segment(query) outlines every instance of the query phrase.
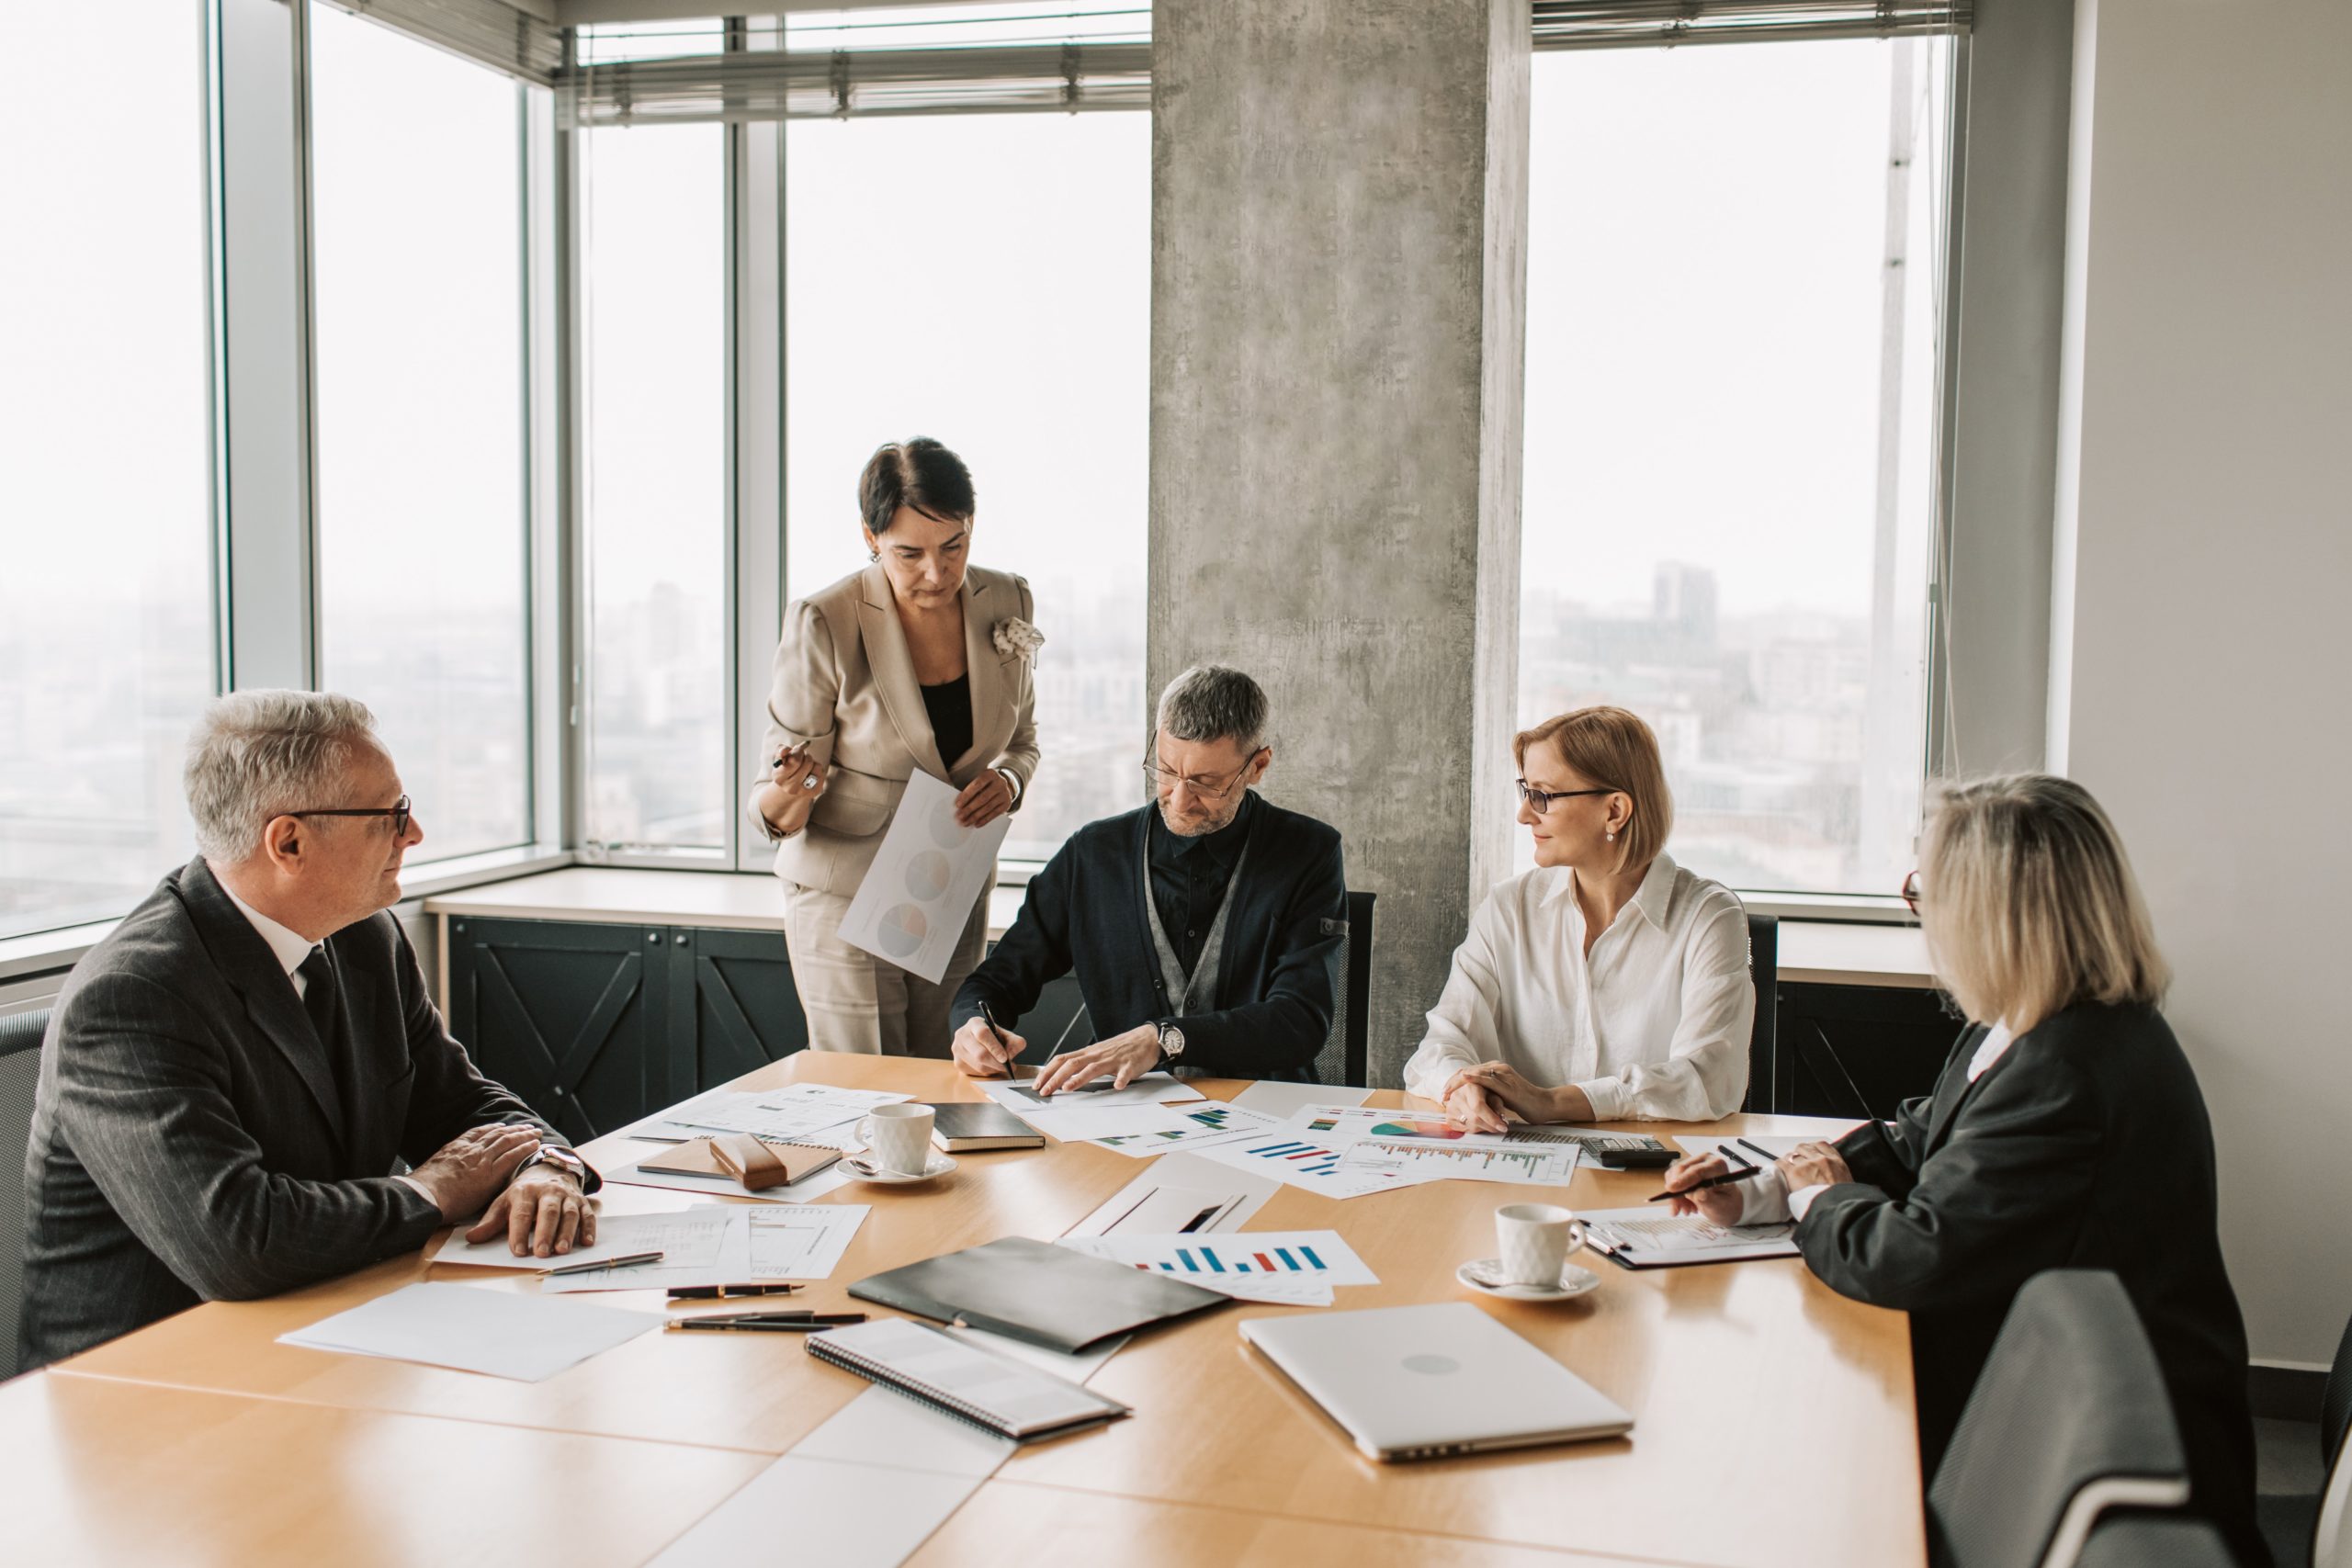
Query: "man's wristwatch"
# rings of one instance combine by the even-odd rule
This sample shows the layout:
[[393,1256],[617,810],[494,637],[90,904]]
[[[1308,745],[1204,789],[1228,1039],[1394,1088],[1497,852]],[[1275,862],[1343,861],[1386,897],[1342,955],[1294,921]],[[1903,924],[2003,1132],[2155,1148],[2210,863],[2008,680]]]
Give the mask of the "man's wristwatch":
[[509,1183],[535,1166],[547,1165],[571,1176],[585,1190],[587,1168],[584,1160],[570,1149],[554,1145],[543,1145],[517,1167]]
[[1158,1040],[1160,1053],[1158,1066],[1163,1067],[1174,1065],[1180,1062],[1185,1049],[1185,1037],[1182,1030],[1172,1022],[1162,1021],[1157,1024]]

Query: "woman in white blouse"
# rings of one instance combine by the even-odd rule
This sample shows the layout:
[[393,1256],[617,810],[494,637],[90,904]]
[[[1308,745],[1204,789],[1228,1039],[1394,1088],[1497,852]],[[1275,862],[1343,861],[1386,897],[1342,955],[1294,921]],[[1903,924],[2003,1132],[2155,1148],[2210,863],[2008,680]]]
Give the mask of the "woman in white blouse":
[[1729,889],[1681,869],[1664,852],[1673,811],[1656,739],[1644,720],[1624,709],[1597,705],[1557,716],[1515,737],[1521,823],[1532,830],[1535,868],[1498,886],[1476,913],[1419,1047],[1405,1069],[1407,1090],[1442,1103],[1453,1122],[1477,1131],[1502,1131],[1506,1110],[1531,1122],[1657,1119],[1707,1122],[1736,1111],[1745,1096],[1754,1006],[1745,909]]

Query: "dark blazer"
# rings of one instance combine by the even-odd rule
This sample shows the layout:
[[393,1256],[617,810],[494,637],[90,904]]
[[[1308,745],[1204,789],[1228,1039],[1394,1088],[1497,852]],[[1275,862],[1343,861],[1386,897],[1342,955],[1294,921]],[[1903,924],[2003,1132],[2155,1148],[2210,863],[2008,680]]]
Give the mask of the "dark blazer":
[[1046,984],[1075,969],[1096,1040],[1152,1021],[1172,1018],[1186,1036],[1183,1065],[1213,1076],[1313,1080],[1313,1060],[1328,1039],[1333,1015],[1333,961],[1345,931],[1345,888],[1340,836],[1335,828],[1260,798],[1253,806],[1246,857],[1227,891],[1228,912],[1212,1012],[1179,1016],[1164,985],[1145,908],[1150,891],[1142,863],[1152,805],[1080,828],[1031,882],[1016,923],[958,991],[950,1017],[954,1029],[978,1014],[982,1000],[1008,1025],[1034,1007]]
[[2028,1031],[1972,1086],[1966,1070],[1986,1031],[1974,1027],[1961,1035],[1930,1098],[1906,1102],[1893,1123],[1869,1123],[1838,1141],[1855,1179],[1819,1194],[1796,1234],[1813,1271],[1843,1295],[1910,1313],[1925,1468],[1931,1475],[2016,1292],[2032,1275],[2052,1267],[2108,1269],[2119,1275],[2153,1342],[2188,1452],[2194,1508],[2221,1527],[2243,1564],[2267,1562],[2254,1520],[2254,1449],[2247,1390],[2247,1339],[2219,1244],[2215,1160],[2210,1122],[2192,1069],[2164,1019],[2153,1009],[2077,1004]]
[[255,1298],[316,1281],[422,1245],[443,1221],[433,1202],[390,1175],[395,1156],[418,1165],[458,1134],[484,1122],[537,1121],[520,1100],[481,1077],[444,1027],[406,937],[389,912],[359,921],[327,939],[342,979],[345,1028],[367,1073],[367,1092],[343,1097],[308,1013],[267,944],[199,859],[170,875],[74,968],[56,1006],[41,1064],[26,1168],[27,1214],[17,1362],[28,1371],[207,1300]]

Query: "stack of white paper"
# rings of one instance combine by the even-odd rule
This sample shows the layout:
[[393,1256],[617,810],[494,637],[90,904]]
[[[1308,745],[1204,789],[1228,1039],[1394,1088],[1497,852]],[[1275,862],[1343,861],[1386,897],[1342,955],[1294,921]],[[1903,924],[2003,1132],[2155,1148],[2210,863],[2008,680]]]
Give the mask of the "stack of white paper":
[[662,1325],[658,1315],[449,1284],[415,1284],[280,1337],[278,1342],[323,1350],[404,1360],[532,1382],[540,1381]]
[[610,1215],[601,1218],[596,1244],[554,1258],[514,1258],[501,1238],[476,1246],[455,1233],[431,1260],[437,1263],[547,1270],[655,1250],[664,1253],[658,1262],[547,1276],[542,1293],[661,1289],[829,1278],[871,1209],[866,1205],[823,1205],[774,1209],[707,1205],[670,1213]]

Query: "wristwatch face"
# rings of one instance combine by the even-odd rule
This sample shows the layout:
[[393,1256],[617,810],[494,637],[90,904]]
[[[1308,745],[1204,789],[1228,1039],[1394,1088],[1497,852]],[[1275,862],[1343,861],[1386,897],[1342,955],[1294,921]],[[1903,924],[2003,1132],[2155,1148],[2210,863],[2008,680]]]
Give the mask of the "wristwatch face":
[[1185,1049],[1185,1040],[1182,1030],[1171,1024],[1160,1024],[1159,1031],[1159,1041],[1162,1052],[1170,1058],[1180,1057]]

